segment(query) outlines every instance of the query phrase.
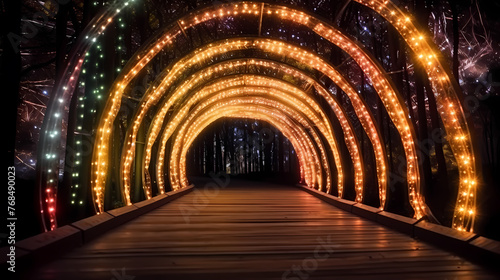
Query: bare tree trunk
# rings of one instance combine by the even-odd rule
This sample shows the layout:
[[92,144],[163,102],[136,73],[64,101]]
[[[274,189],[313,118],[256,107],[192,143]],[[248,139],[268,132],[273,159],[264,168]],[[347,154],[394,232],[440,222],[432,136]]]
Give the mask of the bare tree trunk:
[[[422,162],[421,167],[421,185],[424,196],[432,192],[432,174],[429,154],[430,148],[428,144],[429,141],[426,111],[425,92],[425,85],[427,77],[423,68],[417,61],[415,64],[415,83],[417,99],[418,125],[418,132],[419,148],[421,151],[420,156],[423,157],[419,160]],[[429,15],[429,11],[427,10],[425,1],[421,0],[417,0],[415,5],[417,17],[420,21],[420,26],[427,26],[427,23]]]
[[[438,112],[435,98],[430,84],[427,80],[426,87],[426,93],[428,98],[429,104],[429,110],[431,122],[432,130],[432,136],[431,134],[432,143],[434,143],[434,148],[436,157],[438,174],[438,178],[443,182],[447,182],[447,168],[443,150],[443,143],[444,139],[442,137],[439,113]],[[435,138],[440,137],[437,139]]]

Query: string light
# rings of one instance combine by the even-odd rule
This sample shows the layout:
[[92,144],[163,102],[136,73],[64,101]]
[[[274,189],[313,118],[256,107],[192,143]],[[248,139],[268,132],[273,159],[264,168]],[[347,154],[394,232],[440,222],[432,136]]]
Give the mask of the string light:
[[[456,81],[450,78],[451,75],[449,69],[445,68],[438,57],[439,51],[430,38],[414,25],[410,17],[403,12],[392,2],[357,0],[356,1],[374,10],[378,7],[379,12],[389,23],[395,27],[417,58],[417,63],[421,64],[427,74],[436,100],[437,108],[447,135],[449,136],[447,140],[458,164],[459,179],[458,193],[468,192],[474,195],[465,197],[458,195],[452,223],[453,228],[465,231],[473,231],[475,207],[475,199],[476,185],[464,182],[475,181],[476,173],[476,166],[471,136],[469,132],[468,124],[460,102],[461,91]],[[471,215],[459,210],[463,208],[472,210]],[[457,140],[455,136],[460,136]]]

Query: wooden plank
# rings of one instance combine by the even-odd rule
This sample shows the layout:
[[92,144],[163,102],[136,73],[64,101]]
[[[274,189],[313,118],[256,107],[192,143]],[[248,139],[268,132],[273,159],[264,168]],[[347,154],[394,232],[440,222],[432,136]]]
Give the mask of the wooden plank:
[[382,211],[381,209],[367,205],[361,204],[362,203],[357,203],[352,206],[352,210],[351,211],[352,213],[365,218],[375,221],[377,220],[378,216],[377,214]]
[[[156,196],[149,200],[144,201],[131,205],[115,209],[83,219],[66,226],[61,227],[53,231],[46,232],[24,240],[17,242],[16,254],[16,266],[19,268],[26,268],[30,270],[34,264],[41,264],[50,260],[58,257],[84,244],[89,242],[107,231],[133,219],[192,191],[193,185],[183,189]],[[9,259],[6,254],[1,263],[3,267],[7,268]],[[9,247],[2,247],[1,250],[7,252]]]
[[414,235],[413,231],[414,227],[418,220],[411,218],[384,211],[378,212],[377,222],[384,225],[413,237]]
[[[78,229],[68,225],[67,225],[48,232],[42,233],[26,239],[16,242],[16,247],[29,252],[29,256],[25,256],[25,261],[37,263],[44,263],[65,254],[82,245],[82,232]],[[17,261],[21,262],[23,260],[20,259]]]
[[114,219],[110,220],[112,223],[112,227],[115,227],[120,225],[131,220],[140,216],[141,212],[136,210],[140,209],[137,206],[133,205],[128,205],[121,207],[117,208],[106,211],[106,213],[112,216],[113,218]]
[[469,250],[471,255],[480,263],[485,263],[491,266],[496,267],[500,262],[500,241],[494,240],[480,236],[476,238],[469,242],[470,246]]
[[168,194],[164,193],[166,194],[161,194],[151,198],[151,199],[144,200],[133,204],[133,205],[139,209],[137,211],[141,214],[147,213],[148,212],[159,207],[159,206],[163,205],[168,202],[167,201]]
[[167,201],[171,201],[189,193],[193,190],[194,190],[194,185],[189,185],[188,187],[181,189],[173,191],[167,192],[168,197],[167,200]]
[[138,217],[143,214],[148,212],[158,207],[176,199],[192,191],[193,186],[188,186],[190,187],[169,192],[163,195],[156,196],[151,199],[143,201],[130,205],[114,209],[107,211],[107,213],[114,217],[110,222],[112,222],[114,227],[129,221]]
[[468,232],[461,232],[448,227],[443,226],[435,224],[423,220],[415,224],[414,229],[414,237],[440,246],[459,253],[466,253],[467,243],[471,240],[476,237],[476,234]]
[[37,269],[33,269],[29,279],[136,279],[382,279],[452,279],[456,278],[497,279],[495,273],[465,259],[427,243],[335,207],[297,188],[269,184],[242,182],[231,179],[230,185],[210,194],[199,188],[114,229],[58,260]]
[[104,212],[104,213],[97,215],[92,216],[78,221],[71,224],[74,227],[82,231],[82,243],[85,243],[101,235],[112,228],[114,223],[110,222],[114,217],[109,214]]
[[352,206],[356,204],[356,202],[351,201],[336,197],[317,190],[308,187],[303,185],[296,185],[300,188],[305,191],[326,202],[336,207],[349,212],[352,212]]

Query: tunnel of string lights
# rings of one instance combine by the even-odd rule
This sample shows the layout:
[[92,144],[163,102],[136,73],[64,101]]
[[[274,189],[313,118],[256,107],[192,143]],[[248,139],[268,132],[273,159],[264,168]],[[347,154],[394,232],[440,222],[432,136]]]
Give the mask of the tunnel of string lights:
[[[309,187],[343,197],[346,186],[343,158],[347,158],[353,167],[355,202],[362,203],[367,180],[376,180],[380,208],[385,209],[389,176],[387,153],[378,125],[365,100],[345,74],[316,53],[300,45],[267,35],[262,37],[262,23],[275,19],[285,24],[302,27],[339,48],[358,65],[381,101],[401,140],[405,157],[407,198],[417,220],[431,213],[420,190],[422,182],[414,128],[401,95],[379,61],[357,41],[320,17],[291,7],[270,3],[244,1],[218,4],[194,10],[157,32],[129,59],[108,90],[101,94],[105,104],[93,130],[90,168],[90,178],[75,178],[89,181],[89,190],[92,194],[95,214],[105,212],[105,196],[112,173],[119,172],[119,187],[124,205],[133,203],[130,196],[133,176],[141,178],[145,199],[151,199],[154,195],[187,187],[189,183],[186,173],[186,153],[202,129],[220,118],[246,118],[262,120],[277,127],[294,147],[298,157],[301,181]],[[393,3],[385,0],[357,0],[356,2],[371,9],[395,28],[428,76],[447,139],[457,163],[460,178],[455,187],[458,194],[454,208],[452,227],[460,231],[473,231],[474,226],[477,171],[471,134],[461,105],[462,93],[426,30],[421,30],[412,22],[412,18]],[[65,75],[54,88],[43,125],[37,164],[37,183],[42,221],[46,231],[57,228],[57,195],[60,183],[62,136],[62,118],[68,117],[65,109],[78,89],[85,86],[81,80],[85,73],[85,59],[101,38],[108,36],[107,30],[134,1],[118,1],[102,10],[80,36],[68,59]],[[228,32],[224,38],[197,46],[181,58],[169,62],[147,86],[134,108],[124,103],[137,79],[144,76],[163,53],[168,52],[176,39],[189,37],[190,30],[211,21],[229,19],[245,19],[254,35]],[[376,177],[367,179],[360,149],[360,141],[354,132],[353,123],[333,92],[324,83],[325,78],[335,84],[349,99],[355,115],[372,146]],[[120,155],[111,155],[110,142],[117,137],[113,125],[119,114],[129,114],[131,121],[121,139],[123,146]],[[110,166],[112,156],[119,156],[119,166]],[[340,124],[341,129],[333,130],[331,117]],[[347,148],[347,154],[338,148],[341,140]],[[134,174],[133,170],[139,164],[142,174]],[[144,145],[137,146],[138,137],[144,138]],[[332,114],[327,113],[321,104],[327,104]],[[153,117],[151,122],[144,121],[148,115]]]

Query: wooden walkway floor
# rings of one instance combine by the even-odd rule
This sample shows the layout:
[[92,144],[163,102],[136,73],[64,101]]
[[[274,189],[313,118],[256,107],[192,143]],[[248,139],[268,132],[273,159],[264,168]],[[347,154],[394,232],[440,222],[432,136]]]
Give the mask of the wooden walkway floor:
[[297,188],[277,185],[239,182],[232,180],[233,184],[209,195],[207,199],[202,197],[203,189],[197,189],[182,197],[110,231],[88,244],[33,272],[30,279],[104,279],[108,280],[179,279],[359,279],[498,279],[484,269],[449,253],[334,207]]

